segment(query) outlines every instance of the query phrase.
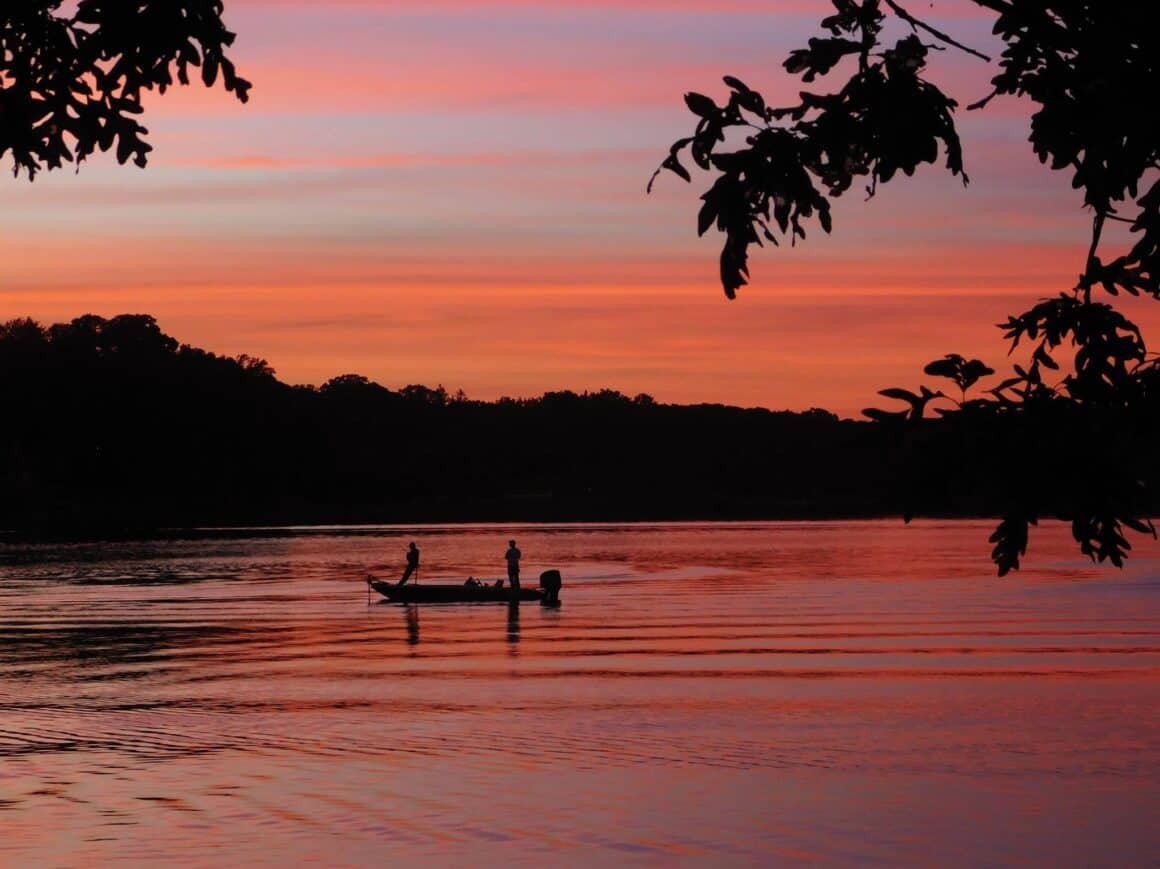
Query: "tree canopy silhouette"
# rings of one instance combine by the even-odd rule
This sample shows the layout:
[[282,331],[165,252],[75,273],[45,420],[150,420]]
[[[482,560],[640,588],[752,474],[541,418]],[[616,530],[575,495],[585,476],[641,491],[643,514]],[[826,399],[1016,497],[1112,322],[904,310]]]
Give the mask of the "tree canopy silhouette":
[[839,419],[826,411],[780,412],[709,405],[674,406],[609,390],[580,394],[563,390],[535,398],[486,402],[416,384],[392,390],[358,374],[341,374],[316,388],[281,383],[266,361],[250,356],[225,357],[177,342],[148,315],[133,314],[107,318],[91,315],[46,327],[27,318],[0,323],[0,528],[69,536],[209,525],[401,521],[722,518],[885,515],[884,436],[870,423]]
[[[1039,160],[1067,174],[1093,216],[1078,282],[1000,325],[1012,352],[1023,345],[1030,357],[996,386],[969,400],[967,390],[993,371],[983,363],[951,354],[926,366],[927,375],[950,378],[960,390],[956,399],[932,388],[882,390],[882,395],[905,402],[905,411],[867,409],[867,415],[897,429],[911,455],[911,475],[920,478],[932,442],[956,443],[964,461],[985,464],[990,502],[1002,519],[991,540],[1000,576],[1017,567],[1026,550],[1029,527],[1050,512],[1070,521],[1074,537],[1086,555],[1120,565],[1131,547],[1123,529],[1157,534],[1146,513],[1152,503],[1145,466],[1160,428],[1160,367],[1136,325],[1095,293],[1160,296],[1160,128],[1153,109],[1160,91],[1160,4],[1073,0],[963,0],[995,13],[994,32],[1004,44],[990,93],[968,107],[982,110],[996,95],[1016,96],[1033,102],[1030,142]],[[697,216],[700,235],[715,226],[725,237],[720,259],[721,283],[729,299],[747,282],[750,247],[804,239],[811,224],[832,231],[832,202],[861,180],[872,197],[878,185],[942,160],[949,172],[967,182],[963,151],[953,119],[958,103],[925,77],[929,51],[950,48],[991,59],[910,13],[896,0],[830,0],[835,11],[821,22],[823,34],[789,55],[783,67],[810,85],[837,77],[834,88],[803,90],[794,105],[773,106],[740,79],[725,77],[730,96],[723,105],[695,92],[684,98],[697,120],[693,134],[674,143],[661,168],[690,181],[684,158],[715,176]],[[1109,221],[1126,223],[1137,239],[1117,252],[1105,253]],[[922,507],[921,498],[908,507],[907,518]]]
[[0,159],[11,154],[14,174],[24,171],[31,180],[42,169],[56,169],[68,162],[79,163],[99,149],[102,153],[115,147],[117,160],[145,167],[151,147],[145,140],[148,130],[136,120],[142,113],[142,93],[155,88],[162,94],[176,82],[188,84],[193,66],[207,87],[219,81],[245,103],[251,84],[239,76],[225,51],[236,38],[222,23],[223,0],[83,0],[71,5],[58,0],[21,0],[5,3],[0,15]]

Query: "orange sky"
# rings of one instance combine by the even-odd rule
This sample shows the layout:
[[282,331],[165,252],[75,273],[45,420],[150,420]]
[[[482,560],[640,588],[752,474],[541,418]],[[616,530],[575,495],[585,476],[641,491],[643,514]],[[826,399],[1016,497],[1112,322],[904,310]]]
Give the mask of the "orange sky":
[[[87,313],[152,312],[171,335],[220,353],[265,356],[286,381],[319,383],[338,374],[357,371],[394,388],[415,382],[462,389],[475,398],[609,387],[675,402],[711,401],[794,409],[820,406],[853,416],[884,386],[915,384],[923,363],[952,350],[1000,364],[1006,351],[993,324],[1044,295],[1071,287],[1083,261],[1086,219],[1066,178],[1041,168],[1028,149],[1025,107],[1011,101],[961,118],[971,187],[933,168],[889,186],[868,204],[855,194],[836,204],[834,236],[755,256],[752,283],[736,302],[725,302],[716,278],[717,237],[695,238],[696,196],[707,183],[666,177],[651,197],[643,187],[670,142],[692,127],[680,95],[690,88],[720,94],[720,75],[736,74],[772,95],[792,95],[799,85],[778,67],[787,52],[810,36],[830,6],[822,0],[575,2],[432,2],[231,0],[226,19],[239,34],[235,60],[256,86],[250,106],[236,106],[224,92],[189,89],[151,100],[147,119],[157,151],[145,172],[96,159],[80,171],[5,182],[6,206],[0,216],[0,316],[59,321]],[[987,66],[951,53],[936,57],[936,74],[964,104],[986,93]],[[988,26],[965,0],[934,0],[934,20],[988,49]]]

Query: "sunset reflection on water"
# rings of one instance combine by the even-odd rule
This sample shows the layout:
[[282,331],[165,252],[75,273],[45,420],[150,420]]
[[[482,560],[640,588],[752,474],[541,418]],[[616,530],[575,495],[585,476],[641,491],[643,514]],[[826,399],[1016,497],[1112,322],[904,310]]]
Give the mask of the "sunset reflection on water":
[[[1060,526],[1035,535],[1027,570],[998,580],[988,565],[985,523],[803,523],[331,529],[157,542],[0,548],[0,864],[75,865],[124,860],[141,862],[363,865],[405,860],[445,863],[754,863],[810,858],[826,862],[1136,864],[1160,860],[1160,734],[1160,549],[1142,544],[1124,572],[1079,561]],[[563,607],[484,605],[397,606],[366,597],[365,573],[393,574],[410,539],[423,547],[423,581],[502,574],[505,541],[514,533],[525,555],[525,577],[554,566],[564,572]]]

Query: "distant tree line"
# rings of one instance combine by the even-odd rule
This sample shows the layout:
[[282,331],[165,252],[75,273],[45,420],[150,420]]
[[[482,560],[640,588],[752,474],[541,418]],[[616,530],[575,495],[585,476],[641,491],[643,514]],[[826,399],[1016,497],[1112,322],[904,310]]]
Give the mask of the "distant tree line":
[[734,518],[875,515],[889,512],[887,440],[870,424],[839,419],[829,411],[783,412],[712,405],[676,406],[606,390],[593,393],[551,392],[539,398],[484,402],[415,384],[394,391],[353,373],[336,377],[317,388],[281,383],[266,361],[242,355],[231,359],[184,344],[165,334],[150,315],[124,315],[107,319],[91,315],[47,327],[25,318],[0,325],[0,451],[0,528],[65,534],[215,524],[400,521]]
[[[88,316],[46,327],[26,318],[0,324],[0,530],[67,537],[213,525],[455,521],[809,518],[895,515],[914,508],[926,515],[989,516],[999,513],[1012,441],[1006,428],[987,437],[953,417],[901,436],[888,425],[841,419],[826,410],[791,412],[710,404],[678,406],[608,390],[589,393],[550,392],[533,399],[472,400],[463,394],[414,384],[394,391],[356,374],[343,374],[318,387],[285,385],[264,360],[244,355],[230,358],[177,342],[148,315]],[[1041,432],[1028,431],[1022,445],[1027,454],[1042,453],[1052,442]]]

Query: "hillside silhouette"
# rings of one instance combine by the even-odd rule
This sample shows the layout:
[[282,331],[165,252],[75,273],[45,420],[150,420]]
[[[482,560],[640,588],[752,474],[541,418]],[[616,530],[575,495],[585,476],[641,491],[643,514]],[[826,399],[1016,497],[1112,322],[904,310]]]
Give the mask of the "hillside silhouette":
[[795,413],[712,405],[676,406],[606,390],[594,393],[551,392],[539,398],[482,402],[416,384],[394,391],[354,374],[338,376],[319,387],[285,385],[264,361],[247,356],[228,358],[177,342],[148,315],[90,316],[46,327],[27,319],[0,324],[0,396],[6,419],[0,433],[0,528],[58,534],[208,525],[349,522],[678,519],[880,515],[888,510],[887,442],[877,427],[817,410]]

